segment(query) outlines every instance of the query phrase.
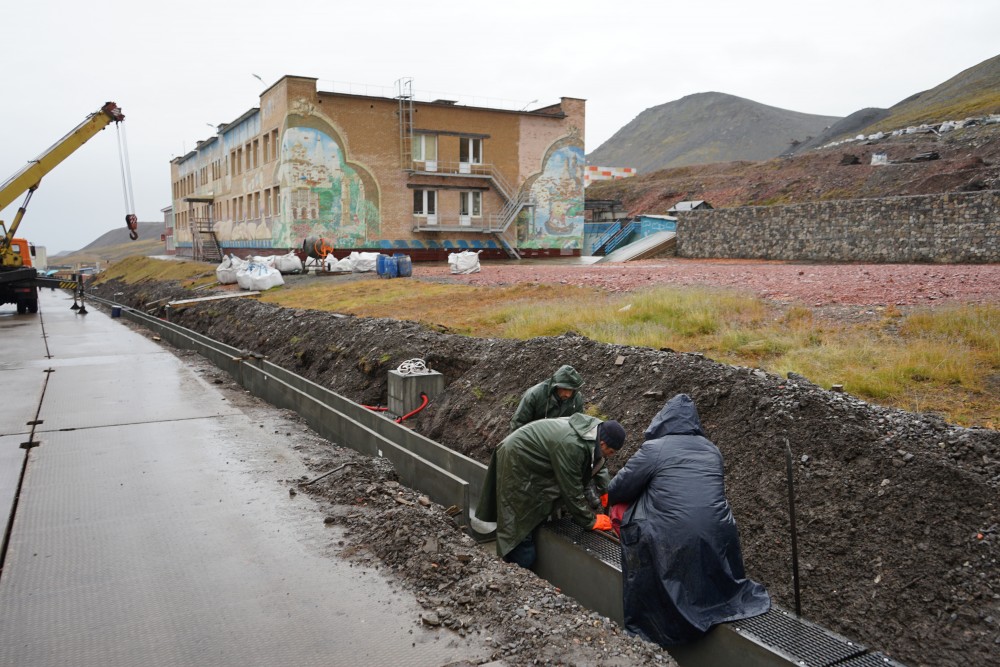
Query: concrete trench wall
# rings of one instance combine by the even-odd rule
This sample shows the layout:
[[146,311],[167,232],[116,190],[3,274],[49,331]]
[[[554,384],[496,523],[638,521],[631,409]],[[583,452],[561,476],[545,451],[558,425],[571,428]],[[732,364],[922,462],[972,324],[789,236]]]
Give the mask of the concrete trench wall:
[[691,258],[745,258],[795,261],[893,263],[1000,263],[1000,189],[978,192],[814,202],[786,206],[746,207],[692,211],[678,214],[677,231],[677,256]]
[[[196,351],[231,376],[252,394],[276,406],[296,411],[319,435],[362,453],[390,459],[403,484],[425,493],[439,505],[459,508],[454,520],[468,528],[470,500],[478,498],[487,467],[416,433],[325,388],[280,367],[185,328],[122,306],[122,316],[154,331],[177,347]],[[773,606],[764,616],[719,625],[698,642],[668,650],[681,667],[798,667],[802,665],[850,667],[906,667],[899,663]],[[538,565],[535,572],[587,607],[624,626],[620,557],[617,543],[600,534],[584,530],[565,518],[545,524],[537,531]],[[111,307],[111,302],[95,299]]]

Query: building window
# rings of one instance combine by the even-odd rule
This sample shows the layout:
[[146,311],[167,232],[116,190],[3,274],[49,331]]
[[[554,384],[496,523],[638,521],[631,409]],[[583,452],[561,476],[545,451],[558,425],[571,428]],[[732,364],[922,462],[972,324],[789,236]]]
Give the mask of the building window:
[[271,133],[272,140],[271,141],[273,156],[274,160],[280,157],[279,152],[278,131],[279,130],[275,129]]
[[253,142],[253,166],[255,169],[259,167],[260,147],[259,140],[255,139]]
[[437,135],[427,134],[418,134],[413,135],[412,154],[413,161],[437,161]]
[[464,216],[481,217],[481,192],[477,191],[464,191],[459,193],[460,197],[460,215]]
[[269,148],[270,144],[270,134],[263,134],[263,159],[264,163],[270,162],[270,152]]
[[245,163],[244,167],[247,172],[252,168],[252,146],[249,141],[245,146]]
[[275,186],[272,191],[273,201],[273,208],[272,206],[273,215],[277,216],[280,212],[279,205],[279,187]]
[[419,216],[436,215],[436,206],[437,192],[434,190],[415,189],[413,192],[413,214]]
[[478,138],[464,137],[460,139],[460,163],[482,164],[482,139]]

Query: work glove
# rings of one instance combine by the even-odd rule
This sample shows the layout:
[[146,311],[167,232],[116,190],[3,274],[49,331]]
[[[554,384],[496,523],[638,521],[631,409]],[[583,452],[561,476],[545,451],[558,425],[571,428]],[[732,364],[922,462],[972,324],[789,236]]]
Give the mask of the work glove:
[[590,530],[599,530],[608,531],[612,529],[612,523],[610,517],[604,514],[598,514],[595,519],[595,523]]
[[607,507],[608,509],[608,493],[604,493],[600,498],[601,502],[601,506],[606,509]]

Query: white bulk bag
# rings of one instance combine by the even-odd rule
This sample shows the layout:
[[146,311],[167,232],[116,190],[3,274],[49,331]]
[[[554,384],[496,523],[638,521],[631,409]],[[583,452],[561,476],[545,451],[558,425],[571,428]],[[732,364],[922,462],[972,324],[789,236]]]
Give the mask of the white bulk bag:
[[449,253],[448,258],[448,263],[453,274],[469,274],[479,272],[481,270],[479,258],[480,251],[473,252],[469,251],[462,251],[458,253]]
[[232,259],[228,256],[224,256],[222,261],[216,269],[216,274],[218,282],[223,285],[236,283],[236,269],[233,265]]
[[377,268],[377,259],[379,253],[361,252],[352,252],[349,257],[351,264],[351,270],[356,273],[365,272],[375,272]]
[[274,267],[282,274],[297,274],[302,272],[303,266],[301,259],[293,252],[289,252],[288,254],[276,257],[274,260]]

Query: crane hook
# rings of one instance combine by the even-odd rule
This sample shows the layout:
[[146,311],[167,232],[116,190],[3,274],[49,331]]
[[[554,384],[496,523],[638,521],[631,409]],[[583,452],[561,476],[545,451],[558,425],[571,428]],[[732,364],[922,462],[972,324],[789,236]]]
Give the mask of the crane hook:
[[132,240],[138,239],[137,226],[137,216],[134,214],[127,214],[125,217],[126,225],[129,230],[129,235]]

